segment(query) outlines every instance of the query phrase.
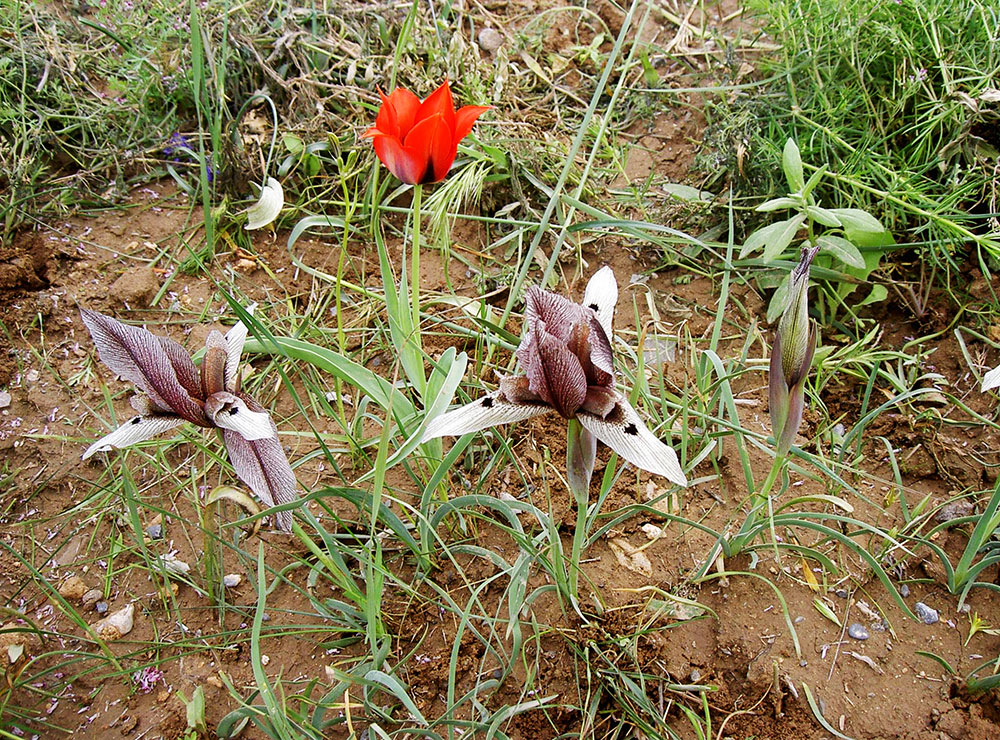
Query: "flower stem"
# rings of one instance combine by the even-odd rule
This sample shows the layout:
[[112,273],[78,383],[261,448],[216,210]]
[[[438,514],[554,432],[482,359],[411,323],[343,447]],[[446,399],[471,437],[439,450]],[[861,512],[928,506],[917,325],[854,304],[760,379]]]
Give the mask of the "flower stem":
[[412,200],[413,218],[411,245],[411,289],[412,311],[412,330],[419,347],[420,337],[419,327],[420,323],[420,240],[421,224],[421,207],[422,185],[417,183],[413,188],[413,196]]
[[569,583],[570,595],[574,602],[578,602],[579,565],[587,531],[587,518],[590,484],[596,457],[596,438],[575,419],[569,419],[567,431],[567,481],[577,509],[577,519],[573,537],[569,567]]
[[773,526],[772,502],[770,493],[774,485],[785,466],[786,458],[785,454],[777,454],[771,468],[763,484],[752,496],[752,503],[750,512],[740,529],[731,542],[731,555],[739,554],[753,538],[762,512],[766,505],[771,523],[772,540],[776,542],[775,532]]

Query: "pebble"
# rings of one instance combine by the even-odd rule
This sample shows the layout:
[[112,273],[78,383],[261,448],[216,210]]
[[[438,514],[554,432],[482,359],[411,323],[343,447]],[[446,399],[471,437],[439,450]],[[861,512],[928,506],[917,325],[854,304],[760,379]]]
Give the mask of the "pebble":
[[134,612],[135,608],[133,604],[129,604],[123,608],[109,615],[90,626],[99,637],[107,641],[117,640],[131,632],[134,625]]
[[690,671],[690,680],[692,683],[696,683],[701,680],[702,675],[698,669],[695,668]]
[[850,625],[848,629],[848,635],[853,639],[862,641],[869,639],[870,635],[867,629],[862,624],[855,622]]
[[838,598],[845,599],[848,597],[848,592],[844,589],[837,589],[834,593]]
[[916,602],[914,609],[916,614],[925,624],[930,625],[939,622],[939,615],[938,611],[926,605],[922,602]]
[[0,409],[10,407],[12,400],[11,394],[6,391],[0,391]]
[[503,38],[497,30],[489,27],[484,27],[479,33],[477,39],[479,45],[482,50],[490,54],[495,53],[503,43]]
[[223,585],[227,588],[232,588],[237,586],[241,583],[242,579],[241,575],[237,574],[228,574],[223,577]]
[[908,585],[904,584],[900,588],[900,594],[904,599],[910,596],[911,591]]
[[103,594],[100,589],[91,589],[84,594],[82,598],[83,606],[87,608],[96,608],[97,603],[101,601]]
[[155,523],[150,525],[146,529],[146,533],[148,537],[154,540],[158,540],[163,538],[163,527],[161,523]]
[[100,614],[104,614],[108,612],[109,606],[106,601],[98,601],[95,605],[95,610]]
[[935,515],[935,521],[943,523],[948,522],[958,518],[970,516],[974,514],[974,504],[970,501],[966,499],[961,499],[944,505]]
[[71,576],[64,581],[59,587],[58,591],[61,596],[68,600],[77,602],[81,601],[88,590],[86,583],[78,576]]

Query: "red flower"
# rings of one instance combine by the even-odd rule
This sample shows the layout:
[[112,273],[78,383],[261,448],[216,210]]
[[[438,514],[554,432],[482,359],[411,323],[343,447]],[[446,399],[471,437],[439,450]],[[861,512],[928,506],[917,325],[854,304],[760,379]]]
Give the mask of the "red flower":
[[455,111],[448,80],[422,102],[410,91],[398,87],[387,97],[380,91],[382,102],[375,125],[362,136],[372,139],[377,157],[401,181],[411,184],[433,183],[444,179],[456,156],[458,143],[469,134],[476,119],[490,107],[480,106],[465,106]]

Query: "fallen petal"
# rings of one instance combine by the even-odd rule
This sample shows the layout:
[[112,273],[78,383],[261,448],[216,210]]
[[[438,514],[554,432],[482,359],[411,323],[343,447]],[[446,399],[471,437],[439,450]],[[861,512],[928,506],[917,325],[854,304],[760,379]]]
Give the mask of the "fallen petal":
[[151,438],[185,423],[184,419],[174,416],[135,416],[112,432],[95,442],[84,452],[82,459],[85,460],[98,452],[125,448]]
[[276,219],[283,207],[284,203],[283,191],[280,182],[274,178],[269,177],[266,184],[261,188],[261,192],[257,203],[246,210],[248,220],[244,228],[248,230],[259,229],[269,224]]
[[449,411],[433,419],[428,425],[421,440],[422,443],[438,437],[449,436],[458,436],[482,430],[496,425],[520,422],[552,411],[551,407],[535,402],[513,403],[506,400],[498,390],[462,407]]
[[625,399],[621,398],[610,414],[604,418],[585,412],[580,412],[577,417],[583,426],[589,430],[601,441],[626,460],[643,469],[665,477],[672,482],[680,486],[686,486],[687,482],[674,450],[659,440],[646,426],[638,414]]
[[91,629],[102,639],[106,641],[112,641],[117,640],[131,632],[134,625],[134,604],[129,604],[122,609],[113,613],[91,625]]
[[992,370],[986,373],[983,379],[982,392],[998,387],[1000,387],[1000,365]]

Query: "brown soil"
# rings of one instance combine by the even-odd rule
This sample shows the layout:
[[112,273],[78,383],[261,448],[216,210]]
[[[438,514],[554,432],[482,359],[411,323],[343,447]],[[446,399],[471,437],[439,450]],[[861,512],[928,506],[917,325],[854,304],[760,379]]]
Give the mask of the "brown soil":
[[[176,313],[204,315],[208,324],[230,315],[219,293],[207,280],[164,269],[157,258],[166,250],[181,254],[201,215],[167,182],[136,190],[129,209],[44,225],[0,249],[0,312],[14,344],[0,352],[0,385],[11,393],[11,404],[0,412],[0,449],[13,479],[0,495],[0,589],[8,628],[1,644],[22,644],[35,663],[18,660],[7,672],[37,672],[36,694],[22,688],[9,703],[38,711],[30,724],[41,737],[182,737],[186,724],[182,695],[204,689],[210,729],[256,687],[247,638],[256,608],[255,563],[227,562],[244,580],[226,593],[227,608],[217,609],[192,586],[166,587],[142,567],[125,504],[116,498],[77,510],[116,475],[133,475],[145,528],[161,510],[164,538],[145,541],[149,550],[199,564],[202,548],[191,486],[235,482],[217,465],[192,484],[189,444],[170,444],[163,459],[178,472],[175,481],[157,481],[135,455],[81,463],[80,452],[105,429],[107,388],[119,415],[127,413],[127,387],[100,366],[76,309],[85,307],[159,327],[196,350],[208,328],[185,333]],[[1000,706],[994,693],[971,695],[928,654],[939,656],[963,676],[1000,652],[1000,637],[980,632],[967,641],[972,613],[1000,624],[1000,594],[976,589],[961,614],[928,553],[897,554],[895,576],[909,584],[908,606],[920,600],[941,613],[932,626],[908,619],[854,554],[827,548],[840,573],[827,573],[814,561],[764,552],[755,564],[741,557],[724,568],[756,574],[715,578],[698,587],[684,585],[712,548],[709,536],[650,514],[624,520],[587,552],[585,609],[600,612],[584,624],[548,593],[532,603],[530,618],[545,627],[509,675],[470,630],[432,606],[430,585],[415,585],[417,595],[389,586],[383,598],[385,624],[394,636],[390,656],[423,716],[433,720],[446,709],[452,649],[458,640],[455,691],[460,697],[487,673],[498,681],[489,709],[554,695],[552,704],[517,714],[503,729],[510,738],[547,738],[578,733],[586,720],[570,707],[598,686],[607,694],[625,689],[607,679],[607,665],[646,679],[647,697],[681,737],[694,737],[677,704],[701,712],[699,695],[674,686],[705,685],[715,733],[732,738],[828,738],[806,700],[807,685],[828,724],[856,739],[969,740],[1000,737]],[[975,425],[943,425],[942,419],[963,418],[957,408],[935,402],[881,415],[866,432],[864,472],[855,483],[871,500],[852,500],[859,518],[887,529],[901,522],[884,502],[896,492],[882,437],[894,447],[910,506],[926,497],[932,506],[991,484],[999,439]],[[588,265],[612,264],[622,285],[620,329],[633,337],[632,303],[660,336],[705,337],[713,320],[719,286],[678,267],[664,267],[660,255],[608,239],[587,246]],[[329,648],[332,637],[302,592],[284,585],[268,595],[264,670],[289,696],[325,693],[331,667],[348,671],[367,650],[363,643]],[[509,441],[531,478],[526,488],[516,470],[495,470],[487,492],[551,508],[568,544],[576,514],[556,475],[565,453],[560,422],[544,417],[509,430]],[[691,164],[703,121],[694,102],[631,123],[634,142],[615,188],[655,176],[682,182]],[[313,293],[312,279],[294,267],[281,234],[256,236],[252,252],[219,251],[209,270],[228,275],[235,292],[279,310],[284,301],[299,307]],[[747,485],[734,452],[716,468],[702,464],[673,509],[718,531],[740,520]],[[126,677],[85,636],[76,619],[94,623],[96,611],[46,590],[39,575],[55,586],[76,575],[113,611],[134,602],[136,627],[124,640],[108,644]],[[974,389],[955,334],[946,331],[926,345],[929,366],[949,380],[951,392],[978,413],[993,413],[991,403]],[[470,553],[441,564],[431,578],[462,605],[474,586],[495,575],[495,567]],[[733,382],[743,426],[760,431],[768,428],[764,364]],[[830,379],[820,395],[830,417],[849,428],[858,420],[864,384],[845,374]],[[730,327],[721,355],[739,353],[750,321],[763,321],[765,301],[752,286],[735,285],[730,300],[746,312]],[[286,389],[271,387],[266,403],[302,434],[290,438],[290,459],[298,461],[318,446]],[[664,492],[659,482],[630,469],[623,474],[604,503],[603,514]],[[244,552],[256,553],[259,538],[274,572],[304,555],[297,540],[267,532],[240,543]],[[485,513],[472,532],[453,531],[513,563],[518,544]],[[901,306],[890,303],[877,318],[887,330],[881,344],[895,348],[924,328]],[[295,247],[299,259],[318,270],[336,272],[337,240],[306,236]],[[649,597],[676,590],[712,610],[696,620],[657,612]],[[347,279],[381,288],[371,245],[355,244],[349,253]],[[652,382],[689,389],[694,358],[681,352]],[[390,376],[395,370],[391,348],[350,346],[361,362]],[[387,542],[385,564],[403,583],[415,583],[413,563]],[[315,458],[295,471],[306,491],[334,481]],[[137,690],[126,676],[152,662],[166,673],[148,693]],[[474,253],[487,245],[479,227],[459,222],[453,243]],[[441,257],[427,252],[424,291],[444,290],[446,283]],[[448,271],[456,293],[474,296],[478,290],[465,265],[455,260]],[[500,581],[478,594],[484,613],[506,617]],[[630,570],[620,558],[622,541],[643,551],[650,570]],[[606,697],[588,728],[593,738],[613,734]],[[658,217],[674,225],[689,215],[664,196]],[[955,555],[967,534],[960,528],[943,533],[938,544]],[[821,482],[792,473],[799,493],[826,493]],[[358,732],[372,719],[351,714],[354,697],[343,697],[344,713]],[[365,472],[363,461],[337,457],[347,477]],[[862,642],[844,634],[853,621],[862,624],[871,636]],[[314,431],[341,433],[335,421],[316,416]],[[26,622],[45,631],[46,638],[24,637],[15,629]],[[579,296],[584,280],[567,272],[562,286]],[[754,479],[763,480],[770,463],[754,452]],[[621,20],[612,5],[601,4],[600,16],[612,26]],[[79,650],[94,657],[72,663],[72,677],[60,665]],[[689,46],[688,69],[704,67],[704,55]],[[631,276],[658,269],[648,282],[625,286]],[[307,590],[307,572],[292,571],[288,580]],[[813,411],[800,442],[806,444],[820,416]],[[610,455],[602,447],[594,480],[600,480]],[[531,571],[528,590],[547,583],[538,569]],[[761,577],[773,582],[787,602],[788,624],[776,593]],[[841,627],[821,614],[817,601],[837,614]],[[465,339],[433,338],[438,350]],[[351,522],[351,504],[330,504]],[[764,343],[756,341],[749,357],[765,357]],[[642,525],[663,528],[651,541]],[[241,737],[264,737],[251,725]],[[348,736],[342,725],[328,736]]]

